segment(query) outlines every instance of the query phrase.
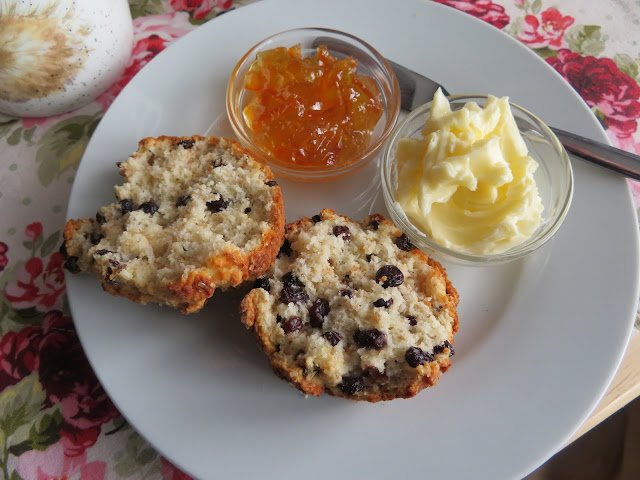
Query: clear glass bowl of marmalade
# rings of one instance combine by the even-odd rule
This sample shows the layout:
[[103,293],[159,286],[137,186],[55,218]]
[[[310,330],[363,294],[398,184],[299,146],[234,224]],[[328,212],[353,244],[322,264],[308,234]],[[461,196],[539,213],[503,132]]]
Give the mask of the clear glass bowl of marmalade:
[[378,156],[397,122],[400,109],[400,90],[395,74],[382,55],[367,43],[348,33],[322,28],[300,28],[277,33],[254,46],[240,60],[231,75],[227,89],[226,106],[230,123],[241,144],[259,160],[269,165],[275,173],[297,181],[318,182],[335,179],[359,170]]

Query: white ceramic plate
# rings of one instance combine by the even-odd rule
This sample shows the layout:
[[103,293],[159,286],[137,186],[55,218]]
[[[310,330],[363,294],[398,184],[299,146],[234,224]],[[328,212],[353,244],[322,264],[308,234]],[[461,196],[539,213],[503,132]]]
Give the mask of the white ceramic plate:
[[[97,282],[85,276],[67,276],[73,316],[87,354],[106,390],[129,421],[168,458],[197,478],[369,478],[497,479],[522,477],[552,455],[584,421],[603,394],[620,361],[631,330],[638,293],[638,232],[626,180],[575,160],[575,196],[567,220],[551,242],[526,260],[504,266],[482,269],[449,267],[450,276],[460,293],[460,326],[453,365],[436,386],[411,399],[375,404],[356,403],[334,398],[304,398],[273,375],[235,313],[242,293],[217,294],[202,312],[188,318],[168,309],[138,305],[102,292]],[[453,9],[422,0],[393,2],[383,0],[265,1],[228,13],[186,36],[148,65],[116,99],[93,136],[78,171],[69,207],[69,217],[93,216],[100,205],[113,201],[112,185],[121,181],[114,163],[127,157],[144,136],[203,134],[223,111],[227,78],[240,56],[259,40],[288,27],[321,26],[347,31],[365,39],[391,59],[444,83],[451,92],[504,94],[553,125],[601,140],[607,139],[585,104],[553,70],[526,48],[498,30]],[[288,221],[329,207],[360,220],[371,211],[385,211],[374,166],[352,176],[330,184],[302,185],[282,181]]]

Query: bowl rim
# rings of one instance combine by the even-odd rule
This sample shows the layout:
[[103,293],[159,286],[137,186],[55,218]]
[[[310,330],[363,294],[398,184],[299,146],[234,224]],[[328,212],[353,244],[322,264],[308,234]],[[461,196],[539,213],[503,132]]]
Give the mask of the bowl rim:
[[[367,42],[352,34],[332,28],[307,26],[290,29],[278,32],[265,38],[250,48],[237,63],[230,75],[226,93],[226,109],[228,118],[234,132],[240,141],[255,157],[271,167],[276,172],[287,176],[321,180],[344,175],[360,169],[373,160],[374,154],[382,149],[398,122],[400,111],[400,101],[401,95],[399,83],[393,69],[383,55]],[[271,41],[281,35],[307,31],[316,31],[319,35],[326,34],[347,37],[355,42],[364,51],[382,65],[386,76],[389,80],[389,97],[381,89],[381,93],[385,98],[387,106],[386,111],[386,121],[380,137],[369,145],[366,149],[349,162],[333,166],[317,167],[297,166],[274,158],[255,145],[247,134],[239,117],[241,113],[235,106],[233,101],[236,90],[244,88],[238,80],[238,75],[243,66],[252,59],[264,44]]]
[[[520,244],[516,245],[501,253],[480,255],[462,252],[446,247],[436,242],[425,233],[420,230],[410,221],[401,207],[397,204],[390,174],[393,150],[400,138],[405,136],[403,131],[408,124],[430,110],[433,101],[423,104],[412,111],[398,124],[389,138],[385,147],[380,165],[381,181],[385,203],[389,212],[393,216],[399,227],[409,235],[412,241],[418,244],[419,248],[426,248],[457,263],[468,265],[474,265],[499,264],[518,259],[538,249],[553,237],[563,222],[571,206],[574,190],[574,177],[571,162],[568,154],[561,142],[545,122],[527,109],[509,100],[510,107],[523,113],[535,121],[537,125],[545,134],[561,160],[566,174],[565,189],[557,215],[550,222],[542,224],[533,235]],[[490,94],[458,94],[446,96],[449,102],[459,103],[463,101],[467,102],[479,100],[487,100],[491,97],[500,98]],[[540,163],[540,159],[534,158],[535,162]]]

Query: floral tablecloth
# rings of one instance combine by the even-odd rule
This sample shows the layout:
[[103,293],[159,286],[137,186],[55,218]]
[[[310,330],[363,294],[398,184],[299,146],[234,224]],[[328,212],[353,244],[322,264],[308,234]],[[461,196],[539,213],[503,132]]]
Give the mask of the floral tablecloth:
[[[135,35],[132,57],[121,79],[86,108],[55,117],[0,121],[0,359],[0,479],[14,480],[49,479],[167,479],[190,478],[165,460],[121,417],[92,372],[76,335],[66,300],[62,256],[58,251],[71,186],[84,149],[103,114],[129,80],[171,42],[218,15],[256,0],[130,0]],[[640,0],[435,0],[482,19],[523,42],[541,56],[577,90],[604,127],[613,145],[640,154],[640,32]],[[640,203],[640,184],[629,181],[637,207]]]

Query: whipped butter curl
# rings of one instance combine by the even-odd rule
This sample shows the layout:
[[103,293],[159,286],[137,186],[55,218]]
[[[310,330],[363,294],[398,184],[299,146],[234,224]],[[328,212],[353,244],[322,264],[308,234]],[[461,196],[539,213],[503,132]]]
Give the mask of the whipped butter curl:
[[453,250],[465,253],[481,255],[501,253],[523,242],[535,232],[541,221],[543,208],[534,177],[538,164],[529,156],[527,147],[518,129],[507,98],[489,96],[484,108],[471,101],[460,109],[453,112],[446,97],[438,89],[433,100],[430,114],[422,131],[422,138],[401,138],[396,153],[398,178],[396,200],[411,222],[438,243]]

